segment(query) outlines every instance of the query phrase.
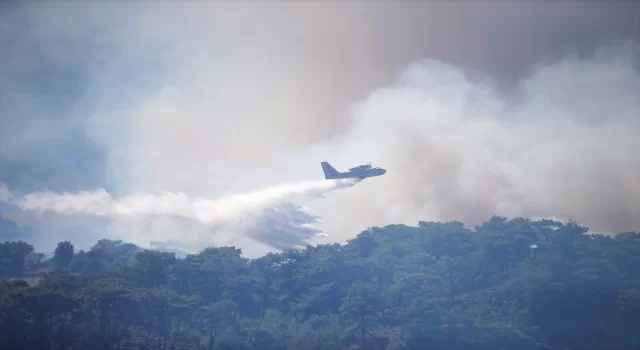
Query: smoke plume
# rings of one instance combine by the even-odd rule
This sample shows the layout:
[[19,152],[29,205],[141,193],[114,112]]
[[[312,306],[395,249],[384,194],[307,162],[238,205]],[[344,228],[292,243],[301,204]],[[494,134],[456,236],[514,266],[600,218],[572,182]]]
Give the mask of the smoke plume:
[[[459,220],[470,226],[495,215],[575,219],[599,232],[640,231],[640,86],[637,3],[525,4],[318,2],[149,4],[145,2],[109,4],[44,3],[34,2],[1,8],[0,19],[0,182],[7,184],[0,197],[13,204],[0,206],[2,217],[38,229],[48,250],[60,239],[81,240],[115,237],[146,245],[151,241],[184,242],[188,245],[234,244],[246,251],[298,245],[322,229],[332,241],[343,242],[370,226],[400,223],[414,225],[420,220]],[[323,159],[341,170],[370,161],[388,172],[320,200],[308,201],[308,194],[325,193],[325,189],[261,193],[279,183],[295,184],[321,178]]]
[[574,219],[599,232],[620,232],[640,229],[640,95],[639,50],[636,44],[605,47],[590,58],[571,56],[537,65],[511,95],[500,94],[490,78],[471,76],[458,68],[441,62],[425,61],[412,65],[390,86],[374,91],[369,98],[353,107],[351,128],[339,153],[355,158],[368,155],[374,163],[388,168],[388,173],[369,187],[360,186],[346,194],[337,194],[333,199],[332,210],[324,213],[339,227],[353,230],[364,223],[368,226],[398,222],[415,224],[419,220],[459,220],[470,226],[494,215]]

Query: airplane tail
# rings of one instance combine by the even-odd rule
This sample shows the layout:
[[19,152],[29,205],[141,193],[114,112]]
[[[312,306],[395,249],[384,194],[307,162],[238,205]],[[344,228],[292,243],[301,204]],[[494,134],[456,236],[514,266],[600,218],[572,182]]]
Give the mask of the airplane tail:
[[327,162],[323,161],[324,162],[321,162],[322,167],[325,177],[325,179],[335,179],[339,178],[339,174],[340,174],[336,169]]

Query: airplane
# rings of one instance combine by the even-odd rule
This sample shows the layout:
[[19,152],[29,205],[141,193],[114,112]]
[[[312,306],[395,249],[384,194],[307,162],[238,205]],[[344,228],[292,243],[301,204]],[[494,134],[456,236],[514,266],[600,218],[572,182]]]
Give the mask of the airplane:
[[345,172],[341,172],[337,171],[334,167],[324,160],[321,164],[326,179],[334,179],[357,178],[362,179],[370,177],[379,176],[385,174],[386,170],[379,167],[372,168],[370,163],[354,167]]

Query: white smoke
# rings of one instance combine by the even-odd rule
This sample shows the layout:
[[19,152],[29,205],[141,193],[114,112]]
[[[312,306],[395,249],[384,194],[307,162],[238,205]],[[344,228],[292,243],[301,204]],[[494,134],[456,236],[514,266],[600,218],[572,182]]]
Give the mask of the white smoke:
[[[347,179],[343,180],[329,180],[279,185],[248,193],[231,194],[215,199],[188,196],[184,193],[166,193],[158,195],[141,193],[115,198],[103,189],[70,193],[59,193],[47,191],[16,195],[4,186],[0,186],[0,201],[26,211],[33,212],[40,216],[47,212],[65,215],[86,215],[110,218],[113,224],[112,231],[121,235],[129,241],[142,246],[147,246],[153,241],[170,242],[173,247],[193,252],[203,247],[222,244],[232,244],[241,238],[246,237],[277,249],[286,249],[306,244],[310,238],[323,232],[317,226],[317,218],[295,202],[324,197],[330,191],[355,185],[360,180]],[[198,234],[198,230],[178,229],[159,234],[155,232],[147,232],[150,224],[161,222],[162,226],[172,225],[167,219],[187,225],[206,227],[205,231]]]
[[497,83],[488,77],[480,79],[450,64],[432,61],[413,63],[392,85],[373,91],[369,97],[351,109],[352,123],[335,158],[348,165],[348,159],[367,157],[374,163],[388,169],[388,173],[377,180],[332,197],[321,215],[325,218],[326,231],[335,237],[334,231],[355,234],[366,227],[398,223],[414,225],[420,220],[448,221],[458,220],[471,227],[495,215],[514,217],[555,217],[561,220],[574,219],[595,231],[614,233],[640,229],[640,93],[639,46],[631,44],[605,46],[589,57],[569,56],[537,65],[510,94],[498,92]]
[[[296,205],[293,196],[306,197],[305,190],[262,198],[250,189],[271,186],[276,180],[290,183],[320,175],[319,161],[326,158],[340,169],[368,160],[389,170],[386,175],[310,205],[333,241],[345,241],[369,226],[401,223],[415,225],[418,220],[459,220],[471,226],[493,215],[573,218],[599,231],[640,230],[640,80],[637,45],[606,46],[591,55],[573,55],[535,65],[525,76],[519,73],[542,55],[555,58],[569,46],[600,31],[601,19],[628,27],[628,22],[612,14],[635,14],[630,8],[590,9],[595,17],[557,15],[576,12],[568,7],[554,17],[533,8],[506,9],[502,6],[462,14],[456,6],[446,9],[364,5],[369,16],[354,16],[341,5],[257,7],[253,4],[234,8],[204,5],[64,6],[57,4],[21,6],[23,13],[0,14],[8,29],[7,64],[0,65],[6,109],[0,122],[0,157],[36,165],[36,170],[56,179],[60,188],[93,188],[79,181],[93,176],[69,166],[75,163],[63,150],[80,148],[60,129],[82,124],[83,132],[104,151],[107,164],[94,172],[109,180],[114,192],[55,193],[21,196],[2,190],[0,195],[6,202],[9,198],[50,220],[52,211],[33,204],[42,201],[60,213],[51,229],[67,230],[80,221],[84,231],[97,235],[95,226],[85,225],[86,213],[112,224],[103,237],[122,238],[132,242],[171,241],[187,245],[234,244],[251,247],[238,232],[282,248],[300,244],[318,230],[318,218]],[[480,81],[464,70],[474,68],[503,79],[506,72],[518,73],[518,85],[488,78]],[[506,31],[495,32],[495,10],[514,20]],[[68,86],[78,85],[72,107],[48,102],[61,100]],[[31,74],[36,66],[66,73],[59,76]],[[6,214],[28,226],[37,223],[16,212]],[[41,186],[15,169],[12,175],[33,187]],[[43,78],[53,80],[56,89],[42,92]],[[391,71],[410,65],[391,85]],[[221,195],[226,190],[252,194],[247,196]],[[78,117],[78,123],[59,122],[66,116]],[[47,146],[70,143],[56,153]],[[59,238],[46,231],[50,244]],[[499,35],[490,45],[477,44]],[[34,86],[27,95],[19,87]],[[66,233],[72,242],[83,238]],[[572,27],[569,33],[554,27]],[[131,195],[113,199],[114,193]]]

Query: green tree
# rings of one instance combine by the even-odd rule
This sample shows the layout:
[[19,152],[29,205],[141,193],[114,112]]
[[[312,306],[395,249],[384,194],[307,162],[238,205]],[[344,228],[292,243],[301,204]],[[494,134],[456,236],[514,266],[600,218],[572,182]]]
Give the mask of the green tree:
[[34,250],[32,245],[22,241],[14,241],[10,242],[0,243],[0,276],[5,277],[19,277],[23,275],[27,258]]
[[55,266],[59,268],[65,268],[69,266],[73,259],[74,253],[74,247],[72,243],[68,241],[59,242],[54,252],[53,261]]
[[[257,259],[246,259],[236,247],[211,247],[179,259],[172,253],[147,250],[119,241],[101,240],[87,252],[76,253],[68,271],[57,271],[44,275],[38,284],[19,280],[0,280],[0,349],[159,349],[320,350],[361,349],[375,350],[470,349],[484,350],[495,349],[632,349],[640,344],[639,321],[640,299],[640,235],[632,232],[611,236],[586,234],[587,229],[574,222],[538,221],[494,217],[470,231],[460,223],[420,222],[419,226],[392,225],[368,229],[346,244],[317,245],[268,255]],[[26,242],[6,242],[0,245],[0,268],[4,277],[26,278],[24,267],[37,268],[41,256]]]

